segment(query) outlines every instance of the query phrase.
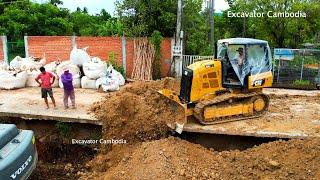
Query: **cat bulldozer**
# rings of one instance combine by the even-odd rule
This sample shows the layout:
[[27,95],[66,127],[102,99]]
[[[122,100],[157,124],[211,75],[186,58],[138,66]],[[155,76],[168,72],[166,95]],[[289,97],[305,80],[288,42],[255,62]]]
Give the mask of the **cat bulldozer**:
[[171,100],[175,106],[179,106],[183,108],[184,115],[184,119],[168,125],[172,128],[181,133],[184,125],[188,121],[188,117],[193,117],[200,123],[204,125],[208,125],[248,119],[262,116],[267,111],[269,103],[269,97],[261,91],[263,88],[272,86],[273,77],[272,74],[272,60],[270,48],[267,41],[247,38],[232,38],[219,40],[217,44],[217,52],[216,59],[201,59],[188,66],[183,68],[180,89],[180,93],[165,89],[158,91],[158,92]]

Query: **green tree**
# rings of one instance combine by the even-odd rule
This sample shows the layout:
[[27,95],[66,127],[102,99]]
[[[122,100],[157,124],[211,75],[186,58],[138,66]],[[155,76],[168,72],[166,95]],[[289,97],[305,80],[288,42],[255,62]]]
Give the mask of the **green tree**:
[[106,21],[110,19],[111,17],[111,15],[104,9],[102,9],[100,13],[101,14],[96,15],[100,18],[101,21]]
[[[274,47],[289,47],[296,48],[304,42],[313,41],[315,38],[315,34],[318,34],[319,30],[319,19],[318,14],[320,9],[318,1],[312,0],[303,0],[299,1],[291,0],[276,0],[272,1],[266,0],[253,0],[249,1],[239,0],[234,2],[229,10],[236,12],[253,12],[253,11],[266,13],[263,18],[228,18],[227,28],[230,32],[231,36],[240,36],[244,34],[248,37],[258,38],[268,40]],[[273,18],[267,16],[268,11],[277,12],[304,12],[307,14],[307,18],[291,18],[281,17]],[[225,11],[224,15],[227,19]]]
[[62,5],[63,3],[63,1],[59,0],[50,0],[50,4],[51,4],[55,6]]
[[102,24],[97,25],[97,35],[100,36],[122,36],[123,32],[123,24],[118,19],[114,18],[110,18]]
[[168,37],[172,37],[175,31],[176,19],[176,0],[152,0],[148,1],[144,0],[119,0],[116,2],[117,12],[119,17],[124,26],[125,31],[127,36],[134,36],[138,37],[149,36],[156,30],[160,31],[163,36]]

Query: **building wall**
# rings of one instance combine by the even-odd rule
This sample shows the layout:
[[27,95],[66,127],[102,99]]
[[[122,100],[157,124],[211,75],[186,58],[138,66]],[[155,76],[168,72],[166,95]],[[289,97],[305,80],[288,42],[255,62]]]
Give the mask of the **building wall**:
[[0,40],[0,61],[4,60],[4,55],[3,46],[3,42],[1,37]]
[[122,64],[122,47],[121,38],[119,37],[77,37],[76,39],[76,43],[78,48],[83,48],[88,47],[87,51],[89,55],[94,57],[98,57],[104,60],[109,60],[109,56],[110,54],[114,54],[120,65]]
[[[69,59],[72,48],[73,47],[72,36],[28,36],[27,41],[28,45],[28,52],[29,56],[42,57],[46,56],[47,63],[58,60],[64,61]],[[122,41],[121,37],[76,37],[74,42],[78,48],[83,48],[88,47],[87,51],[90,56],[98,57],[104,60],[109,60],[109,55],[114,54],[119,65],[123,65],[122,50]],[[161,61],[161,67],[162,77],[167,76],[170,70],[171,48],[171,38],[165,38],[161,45],[161,52],[162,56]],[[126,38],[126,70],[126,74],[130,79],[133,68],[134,50],[134,38]]]
[[72,40],[70,36],[28,36],[27,40],[28,42],[28,54],[29,56],[38,57],[46,57],[47,62],[50,62],[58,60],[64,61],[70,59],[70,54],[72,47]]

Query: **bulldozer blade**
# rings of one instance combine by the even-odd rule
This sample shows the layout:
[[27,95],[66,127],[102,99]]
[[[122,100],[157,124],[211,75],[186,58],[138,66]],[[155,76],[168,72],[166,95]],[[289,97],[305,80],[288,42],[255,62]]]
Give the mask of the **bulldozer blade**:
[[170,107],[170,110],[176,112],[174,113],[179,115],[175,117],[175,121],[173,122],[167,122],[167,126],[180,134],[182,133],[184,124],[187,122],[186,109],[186,105],[182,103],[181,102],[178,95],[173,91],[166,89],[161,90],[156,92],[168,100],[169,100],[168,107]]

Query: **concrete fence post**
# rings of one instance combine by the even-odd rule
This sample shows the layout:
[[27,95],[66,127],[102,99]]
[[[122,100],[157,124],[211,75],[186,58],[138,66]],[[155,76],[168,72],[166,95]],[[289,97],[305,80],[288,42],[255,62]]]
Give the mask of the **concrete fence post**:
[[278,62],[279,60],[278,66],[278,68],[277,71],[278,69],[277,74],[277,83],[279,83],[280,71],[281,65],[281,61],[279,58]]
[[25,57],[28,58],[29,56],[29,50],[28,41],[28,37],[26,34],[24,37],[24,41],[25,53]]
[[300,81],[302,81],[303,77],[304,66],[305,56],[305,48],[303,52],[303,56],[302,63],[300,73]]
[[127,71],[126,64],[127,66],[126,58],[126,54],[127,56],[126,51],[126,39],[124,35],[123,35],[121,39],[122,55],[122,65],[124,69],[125,77],[126,75]]
[[9,65],[8,53],[7,42],[7,36],[3,35],[1,36],[3,49],[4,62],[8,65]]
[[73,35],[71,38],[71,42],[72,48],[76,47],[77,45],[76,40],[76,36],[74,32]]

